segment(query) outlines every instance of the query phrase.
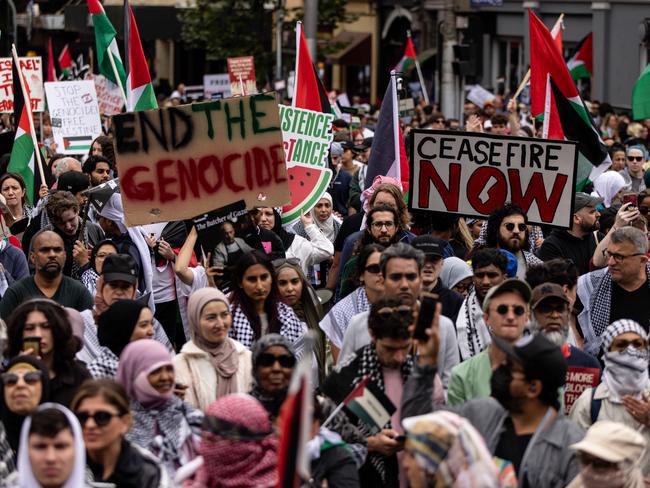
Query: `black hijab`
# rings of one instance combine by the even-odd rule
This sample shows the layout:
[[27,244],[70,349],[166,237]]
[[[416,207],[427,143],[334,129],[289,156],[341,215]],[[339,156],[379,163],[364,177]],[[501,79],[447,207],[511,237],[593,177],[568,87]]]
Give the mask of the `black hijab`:
[[[21,429],[26,416],[15,413],[10,410],[5,402],[4,385],[0,397],[0,418],[4,426],[9,444],[16,455],[19,445]],[[3,372],[7,372],[15,365],[21,363],[25,363],[42,372],[41,382],[42,386],[42,392],[39,404],[49,401],[50,389],[49,371],[46,365],[40,360],[33,356],[23,355],[11,358]]]
[[147,307],[147,304],[137,300],[118,300],[111,305],[106,311],[99,316],[98,321],[98,338],[100,345],[107,347],[119,358],[123,350],[129,343],[142,309]]
[[272,230],[276,235],[280,237],[284,246],[285,252],[289,249],[292,244],[296,234],[286,231],[282,225],[282,219],[280,213],[273,207],[274,221],[274,225]]

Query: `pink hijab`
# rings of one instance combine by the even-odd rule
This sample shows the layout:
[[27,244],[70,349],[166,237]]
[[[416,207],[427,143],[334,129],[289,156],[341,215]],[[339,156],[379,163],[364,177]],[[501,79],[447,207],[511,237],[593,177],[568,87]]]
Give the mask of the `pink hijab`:
[[120,356],[116,379],[125,389],[130,399],[137,401],[146,408],[156,408],[166,403],[173,396],[173,389],[163,395],[156,390],[149,382],[147,377],[150,373],[163,366],[173,366],[170,353],[161,343],[150,339],[143,339],[129,343],[125,348]]

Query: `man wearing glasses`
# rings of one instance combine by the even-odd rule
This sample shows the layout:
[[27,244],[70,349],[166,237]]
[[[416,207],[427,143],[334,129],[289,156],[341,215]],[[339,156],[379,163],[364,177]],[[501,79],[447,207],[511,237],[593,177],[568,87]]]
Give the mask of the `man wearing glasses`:
[[[508,343],[513,344],[521,338],[525,327],[530,317],[529,305],[531,298],[531,290],[527,283],[518,279],[507,279],[500,284],[491,288],[483,301],[483,317],[492,338],[496,337]],[[484,351],[456,366],[452,369],[448,393],[448,404],[453,405],[460,405],[471,399],[488,397],[491,393],[490,379],[493,370],[505,361],[506,355],[493,341]]]
[[580,276],[578,283],[576,308],[583,309],[577,317],[584,340],[583,350],[595,356],[599,354],[604,332],[610,323],[620,319],[630,319],[640,324],[646,332],[650,325],[650,286],[648,279],[650,275],[650,266],[648,262],[648,242],[646,234],[642,231],[633,227],[627,226],[613,231],[603,254],[608,267]]
[[627,158],[626,168],[618,172],[625,178],[626,190],[638,193],[645,190],[646,186],[644,180],[644,171],[643,167],[647,160],[647,153],[646,149],[639,145],[628,147],[626,154]]

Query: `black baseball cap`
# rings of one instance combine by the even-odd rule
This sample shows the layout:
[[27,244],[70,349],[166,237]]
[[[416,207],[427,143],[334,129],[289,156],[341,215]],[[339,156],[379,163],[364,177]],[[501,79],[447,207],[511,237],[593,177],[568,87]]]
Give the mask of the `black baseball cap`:
[[538,380],[552,388],[558,388],[564,385],[566,380],[567,363],[561,349],[541,334],[536,334],[523,337],[513,344],[493,335],[492,339],[497,347],[507,354],[506,355],[522,364],[528,380]]
[[363,138],[365,139],[361,143],[354,146],[354,150],[358,152],[362,152],[366,150],[372,146],[373,141],[373,137],[369,137],[367,138]]
[[344,150],[351,150],[357,152],[358,152],[357,147],[358,146],[355,146],[353,142],[349,141],[345,140],[347,141],[342,141],[339,143]]
[[426,257],[444,257],[443,239],[438,238],[431,235],[422,235],[416,237],[411,241],[411,245],[415,248],[423,252]]
[[90,185],[90,181],[87,174],[75,171],[69,171],[60,175],[57,181],[57,191],[68,191],[75,195],[79,192],[88,189]]
[[134,258],[128,254],[111,254],[105,258],[102,268],[102,276],[104,283],[115,281],[123,281],[135,285],[138,280],[137,266]]

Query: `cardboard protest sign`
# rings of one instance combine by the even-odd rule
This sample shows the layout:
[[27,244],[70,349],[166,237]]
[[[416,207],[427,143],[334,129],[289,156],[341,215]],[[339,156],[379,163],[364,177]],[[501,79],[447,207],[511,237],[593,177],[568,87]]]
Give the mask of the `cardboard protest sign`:
[[509,201],[517,204],[526,211],[529,223],[568,228],[571,223],[577,164],[577,143],[566,141],[513,137],[471,132],[439,131],[417,129],[412,131],[411,162],[409,205],[414,210],[426,210],[456,214],[463,216],[486,218],[492,211]]
[[470,89],[466,97],[467,99],[482,109],[488,101],[492,101],[495,99],[495,95],[484,88],[480,85],[472,85],[466,87]]
[[102,75],[90,75],[85,79],[91,79],[94,81],[100,114],[109,116],[121,113],[122,109],[124,106],[124,100],[120,88],[111,81]]
[[45,88],[52,125],[53,137],[58,147],[58,151],[63,154],[71,155],[88,153],[93,140],[102,134],[102,129],[96,91],[94,82],[90,80],[76,80],[74,81],[50,82],[45,83]]
[[228,98],[232,97],[231,92],[230,77],[228,73],[224,73],[222,74],[206,74],[203,76],[204,98],[210,100],[214,100]]
[[278,110],[274,94],[270,93],[117,115],[112,118],[115,135],[116,160],[119,169],[121,192],[127,224],[134,225],[187,219],[240,200],[245,200],[247,208],[258,206],[281,206],[288,202],[289,192]]
[[596,388],[600,381],[600,370],[597,368],[584,368],[572,366],[569,366],[567,371],[565,388],[564,389],[565,412],[568,416],[572,406],[582,393],[582,392],[588,388]]
[[[45,107],[44,93],[43,88],[42,61],[42,57],[20,57],[19,60],[20,67],[25,78],[30,92],[31,107],[33,112],[43,112]],[[0,112],[13,112],[13,93],[12,58],[0,58]]]
[[242,96],[241,83],[244,85],[245,94],[249,95],[257,92],[256,83],[254,61],[254,56],[247,56],[243,57],[227,58],[228,71],[230,83],[230,88],[232,96]]
[[328,159],[329,146],[333,139],[332,122],[334,118],[333,114],[329,114],[287,106],[279,105],[283,139],[289,178],[289,185],[291,196],[290,204],[284,206],[282,210],[282,225],[289,225],[297,221],[300,217],[301,210],[306,213],[311,210],[326,191],[332,176],[332,172],[329,168]]

